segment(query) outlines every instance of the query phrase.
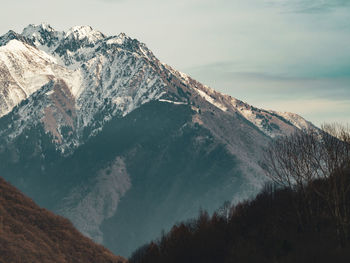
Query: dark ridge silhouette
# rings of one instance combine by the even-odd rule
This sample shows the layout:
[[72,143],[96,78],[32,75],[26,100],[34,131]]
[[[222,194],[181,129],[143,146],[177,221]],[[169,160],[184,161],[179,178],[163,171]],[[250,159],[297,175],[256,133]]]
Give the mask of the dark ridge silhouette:
[[[336,222],[328,210],[326,202],[311,192],[307,203],[303,202],[300,192],[289,188],[279,189],[272,185],[267,185],[261,193],[253,200],[243,202],[235,206],[226,205],[210,216],[205,212],[201,212],[198,218],[193,220],[176,224],[169,233],[165,234],[160,238],[147,244],[135,251],[129,260],[130,263],[213,263],[250,262],[269,263],[273,262],[284,263],[296,262],[300,263],[323,262],[350,262],[350,245],[349,238],[344,242],[340,243],[337,237],[337,227]],[[313,183],[320,188],[324,188],[328,182],[324,179]],[[297,215],[295,207],[296,202],[301,213]],[[350,178],[350,170],[347,177]],[[346,201],[350,200],[349,195]]]
[[127,262],[122,257],[116,256],[102,246],[95,243],[78,232],[68,220],[39,207],[30,199],[25,196],[0,177],[0,263],[9,263],[42,262],[49,263],[53,262],[66,263],[72,262],[77,263],[81,262],[84,263],[90,262],[95,263],[110,263]]
[[172,263],[211,263],[218,262],[222,263],[245,262],[274,263],[350,262],[350,128],[341,124],[324,124],[321,130],[301,130],[289,136],[278,138],[271,143],[267,150],[264,165],[267,174],[273,182],[266,185],[255,199],[246,201],[234,206],[227,203],[210,217],[207,212],[201,212],[197,219],[175,225],[169,233],[163,235],[160,239],[145,245],[134,252],[130,259],[130,263],[159,263],[163,262]]

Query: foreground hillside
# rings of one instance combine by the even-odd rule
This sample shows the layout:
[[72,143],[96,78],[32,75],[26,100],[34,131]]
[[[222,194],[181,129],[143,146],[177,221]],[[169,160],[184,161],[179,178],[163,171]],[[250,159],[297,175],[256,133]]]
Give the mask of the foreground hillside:
[[111,263],[124,262],[122,258],[114,255],[102,246],[96,244],[78,232],[68,220],[54,214],[44,209],[39,208],[33,201],[23,195],[16,189],[0,178],[0,263],[23,263],[27,262],[64,263],[72,262],[76,263],[80,262],[84,263],[91,262]]

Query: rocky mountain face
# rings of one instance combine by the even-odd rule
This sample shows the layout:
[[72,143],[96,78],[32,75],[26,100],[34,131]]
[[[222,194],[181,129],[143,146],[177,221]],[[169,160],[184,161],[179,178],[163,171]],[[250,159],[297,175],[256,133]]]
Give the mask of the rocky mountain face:
[[106,36],[88,26],[73,27],[66,32],[60,32],[45,24],[27,26],[20,35],[11,30],[0,39],[0,168],[4,177],[43,206],[69,218],[82,233],[105,245],[112,250],[127,256],[137,247],[171,226],[176,222],[196,215],[201,207],[212,211],[226,200],[237,201],[255,194],[265,180],[259,165],[264,146],[274,137],[291,133],[297,129],[311,127],[311,123],[293,113],[281,113],[259,109],[232,97],[220,93],[200,83],[188,76],[160,62],[144,44],[123,34],[116,36]]
[[101,246],[96,244],[78,232],[68,220],[39,207],[30,199],[22,194],[15,188],[0,178],[0,261],[5,263],[10,262],[16,263],[33,262],[61,263],[72,262],[89,262],[122,263],[127,261],[123,258],[113,255],[110,251]]

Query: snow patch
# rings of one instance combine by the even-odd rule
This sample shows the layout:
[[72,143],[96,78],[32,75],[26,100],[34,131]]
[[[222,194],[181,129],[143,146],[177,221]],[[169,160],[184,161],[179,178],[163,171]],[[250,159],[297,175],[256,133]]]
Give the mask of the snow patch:
[[164,99],[160,99],[157,101],[164,102],[165,102],[177,105],[188,105],[188,103],[182,102],[178,102]]
[[[0,108],[0,117],[8,113],[15,106],[46,84],[51,80],[57,79],[61,79],[65,81],[70,89],[72,94],[76,97],[82,92],[82,78],[80,69],[73,71],[57,64],[57,59],[50,55],[29,45],[16,40],[11,40],[4,46],[0,47],[0,67],[9,74],[4,74],[0,76],[0,90],[0,94],[3,95],[6,102],[6,108]],[[9,85],[4,85],[10,81],[8,80],[12,80]]]
[[303,118],[297,114],[288,112],[283,112],[269,111],[271,112],[279,115],[291,123],[299,129],[308,129],[312,127],[312,125],[307,121]]
[[195,89],[201,97],[208,101],[211,104],[218,108],[224,112],[228,111],[227,110],[227,106],[226,108],[222,103],[218,102],[213,98],[203,91],[199,89],[195,88]]
[[119,34],[119,36],[112,38],[106,41],[107,46],[108,45],[112,45],[115,44],[120,45],[124,44],[125,39],[126,38],[122,36],[121,38]]
[[68,30],[65,35],[65,38],[72,39],[81,40],[86,39],[91,43],[95,43],[105,37],[102,33],[93,29],[89,26],[75,26]]

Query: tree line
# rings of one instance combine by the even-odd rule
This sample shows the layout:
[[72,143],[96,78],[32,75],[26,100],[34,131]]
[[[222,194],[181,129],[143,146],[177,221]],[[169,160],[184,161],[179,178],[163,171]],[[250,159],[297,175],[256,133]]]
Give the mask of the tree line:
[[202,210],[197,218],[176,224],[169,233],[164,233],[160,238],[145,245],[134,252],[129,261],[134,263],[211,262],[323,262],[350,262],[350,192],[350,128],[343,125],[342,124],[323,125],[321,129],[300,130],[288,136],[280,137],[272,141],[267,148],[261,165],[270,180],[255,198],[233,205],[226,203],[212,215]]

